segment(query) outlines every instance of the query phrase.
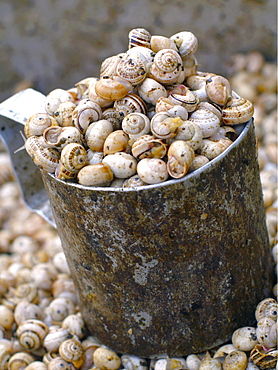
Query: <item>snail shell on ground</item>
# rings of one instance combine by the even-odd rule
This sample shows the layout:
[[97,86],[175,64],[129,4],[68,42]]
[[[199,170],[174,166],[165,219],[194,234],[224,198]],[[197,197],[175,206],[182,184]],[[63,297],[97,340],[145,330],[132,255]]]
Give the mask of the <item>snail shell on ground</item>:
[[42,136],[36,137],[37,136],[32,136],[26,139],[25,148],[27,152],[31,157],[34,163],[42,170],[47,172],[54,173],[57,166],[58,166],[60,158],[60,153],[56,149],[52,148],[47,148],[46,145],[45,140]]
[[114,108],[108,108],[104,110],[102,114],[102,119],[108,120],[112,123],[113,127],[113,130],[117,130],[121,128],[121,123],[123,118],[118,111]]
[[217,131],[220,126],[220,121],[218,117],[211,111],[205,108],[199,108],[192,113],[188,121],[192,121],[196,123],[200,128],[202,132],[203,138],[206,138],[212,136]]
[[230,352],[225,358],[223,364],[223,370],[245,370],[247,366],[248,359],[246,354],[245,353],[245,352],[238,350],[237,350]]
[[271,298],[267,298],[263,300],[257,305],[255,313],[256,320],[258,321],[264,317],[269,317],[274,320],[278,319],[277,318],[278,312],[278,304],[275,299]]
[[72,102],[64,102],[60,104],[59,105],[57,109],[54,113],[54,117],[61,127],[73,126],[72,118],[72,114],[76,107],[76,104]]
[[274,368],[277,364],[278,354],[278,350],[265,350],[263,346],[259,344],[254,347],[250,354],[250,358],[252,362],[256,365],[260,367],[260,369],[270,369]]
[[123,80],[120,83],[114,76],[113,80],[112,78],[103,78],[98,81],[95,85],[95,93],[100,97],[104,99],[109,100],[115,101],[121,99],[127,95],[130,90],[131,92],[132,86],[127,80],[125,84]]
[[118,153],[110,154],[104,157],[103,162],[107,164],[110,168],[116,178],[128,178],[135,174],[136,172],[137,162],[135,158],[131,155],[127,153],[121,152],[116,152]]
[[164,86],[157,81],[151,78],[146,78],[138,87],[138,93],[141,98],[147,103],[149,103],[155,105],[160,97],[167,97],[167,92]]
[[254,111],[254,106],[249,100],[245,99],[234,93],[233,94],[232,100],[230,105],[222,109],[222,120],[224,124],[229,125],[234,125],[247,122],[248,121],[253,117]]
[[73,363],[75,367],[79,368],[82,365],[84,356],[84,351],[82,346],[80,342],[73,338],[72,339],[64,340],[59,347],[59,354],[65,361]]
[[169,148],[167,154],[168,158],[167,165],[167,170],[171,177],[176,178],[180,178],[184,176],[188,171],[189,167],[194,159],[194,151],[190,145],[186,142],[182,140],[177,140],[172,143]]
[[252,327],[243,327],[238,329],[233,333],[232,338],[232,342],[236,349],[243,351],[251,351],[255,346],[258,343],[256,333],[256,328]]
[[117,75],[125,79],[130,82],[132,86],[135,86],[142,82],[146,78],[147,74],[147,69],[146,65],[145,58],[138,57],[135,53],[134,55],[127,55],[121,59],[121,60],[117,66]]
[[159,112],[155,114],[151,120],[151,130],[154,136],[161,139],[166,139],[174,137],[177,133],[178,127],[182,125],[183,121],[178,117],[172,117],[170,113],[168,112]]
[[230,84],[228,80],[222,76],[216,75],[217,76],[213,76],[206,80],[206,90],[208,98],[213,102],[221,106],[225,106],[229,99],[230,99],[232,91],[231,88]]
[[134,112],[129,114],[123,119],[122,123],[122,127],[123,131],[129,135],[129,137],[133,139],[134,141],[141,136],[150,132],[150,120],[145,114],[137,112]]
[[186,31],[181,31],[171,36],[170,39],[173,40],[177,47],[178,51],[180,54],[182,58],[184,58],[194,54],[197,49],[198,45],[198,41],[196,37],[192,32]]
[[154,59],[154,63],[159,70],[166,73],[175,71],[176,69],[182,65],[182,60],[179,54],[179,53],[172,49],[162,49],[155,54]]
[[187,142],[193,149],[194,150],[198,149],[201,145],[202,143],[203,135],[201,129],[194,121],[186,120],[184,121],[183,121],[182,125],[178,127],[176,136],[175,136],[173,140],[183,140]]
[[144,158],[138,162],[137,168],[137,172],[139,176],[142,180],[143,181],[148,184],[153,184],[162,182],[168,179],[169,175],[167,170],[167,166],[165,162],[161,159],[155,158]]
[[107,137],[104,143],[103,149],[104,155],[111,154],[113,154],[117,152],[124,152],[128,151],[129,147],[129,136],[122,130],[118,130],[111,132]]
[[114,107],[120,114],[123,117],[130,113],[137,112],[141,113],[146,114],[147,110],[146,104],[145,103],[141,97],[135,94],[129,93],[131,94],[128,94],[123,98],[115,101],[114,106]]
[[54,114],[61,102],[69,101],[74,102],[74,98],[72,94],[68,91],[63,89],[58,88],[56,89],[51,91],[46,97],[45,104],[45,111],[51,115],[55,115]]
[[277,346],[277,328],[278,330],[277,322],[268,317],[264,317],[258,321],[257,326],[256,333],[258,342],[262,345],[267,348],[271,348]]
[[72,120],[75,127],[79,129],[81,133],[84,133],[89,125],[90,124],[101,119],[102,113],[101,107],[96,103],[87,99],[82,99],[76,107],[72,114]]
[[50,127],[43,131],[43,136],[47,145],[52,148],[61,149],[65,146],[70,143],[81,143],[82,141],[82,136],[79,130],[75,127]]
[[150,48],[151,44],[150,46],[151,35],[149,31],[143,28],[135,28],[130,31],[128,35],[129,42],[128,47],[130,49],[137,46],[141,46],[143,47]]
[[209,159],[206,157],[205,156],[196,154],[189,168],[188,172],[191,172],[201,167],[209,162]]
[[74,172],[80,170],[86,163],[86,161],[87,153],[85,149],[81,144],[75,143],[70,143],[65,146],[62,150],[61,155],[61,162],[68,171]]
[[14,354],[9,358],[8,367],[9,370],[15,370],[24,369],[30,364],[35,361],[35,358],[30,354],[23,352],[19,352]]
[[45,337],[48,332],[48,327],[43,321],[34,319],[28,319],[30,320],[26,320],[19,325],[16,332],[18,338],[21,345],[25,348],[29,350],[35,350],[39,349],[42,345]]
[[43,347],[49,352],[57,352],[61,343],[62,343],[66,340],[72,337],[69,332],[66,328],[62,328],[58,325],[54,325],[49,327],[49,331],[48,333],[45,337],[43,343]]
[[122,183],[122,187],[125,188],[130,187],[135,188],[133,187],[138,187],[146,185],[148,185],[144,182],[143,182],[137,174],[134,175],[127,179]]
[[111,122],[107,120],[102,119],[98,121],[91,124],[87,129],[85,133],[85,137],[87,146],[93,151],[102,151],[103,149],[104,143],[108,135],[113,132],[113,126]]
[[172,49],[176,51],[178,51],[178,50],[174,41],[169,38],[163,36],[157,35],[152,35],[150,41],[150,46],[153,52],[156,53],[161,50],[164,49]]
[[58,126],[58,123],[50,114],[46,113],[37,113],[29,117],[24,126],[24,132],[27,138],[34,135],[34,136],[38,136],[42,135],[45,129],[51,126]]
[[102,347],[98,347],[93,354],[93,360],[94,364],[98,369],[103,370],[117,370],[119,369],[121,365],[121,361],[117,354],[113,351],[107,348]]
[[100,78],[102,78],[105,76],[109,77],[110,78],[116,75],[116,72],[117,66],[125,54],[126,53],[122,53],[106,58],[102,63],[100,69]]
[[90,186],[109,186],[114,177],[113,173],[108,165],[104,163],[98,163],[96,164],[88,165],[82,168],[78,173],[78,181],[81,185]]
[[197,149],[197,153],[206,156],[209,160],[213,159],[223,152],[226,149],[233,143],[230,139],[226,138],[227,139],[221,139],[216,141],[212,141],[208,139],[203,139],[201,146]]
[[143,159],[144,158],[162,158],[166,155],[167,151],[167,145],[162,141],[158,139],[151,135],[142,135],[141,137],[136,140],[132,146],[132,153],[135,158]]

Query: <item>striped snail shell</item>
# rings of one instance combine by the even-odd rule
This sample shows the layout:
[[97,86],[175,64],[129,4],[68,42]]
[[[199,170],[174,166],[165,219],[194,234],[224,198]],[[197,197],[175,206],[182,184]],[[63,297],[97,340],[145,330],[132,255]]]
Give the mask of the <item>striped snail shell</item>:
[[31,350],[29,349],[35,350],[39,349],[42,345],[45,337],[48,332],[48,327],[43,321],[34,319],[28,319],[30,320],[26,320],[19,325],[16,332],[18,338],[21,345],[25,348],[29,350]]
[[194,158],[194,150],[186,141],[182,140],[175,140],[170,146],[167,154],[168,158],[167,165],[167,169],[171,177],[176,178],[181,178],[187,173],[190,166]]
[[45,130],[44,129],[43,136],[47,145],[52,148],[61,149],[65,146],[70,143],[82,143],[82,135],[80,131],[75,127],[61,127],[57,126],[59,127],[50,127]]
[[122,58],[118,64],[116,70],[117,75],[128,81],[129,81],[132,86],[135,86],[142,82],[146,78],[147,74],[146,61],[144,57],[142,59],[141,54],[137,53],[136,55],[135,53],[131,55],[127,55]]
[[130,31],[128,35],[129,42],[128,47],[130,49],[137,46],[142,46],[148,48],[150,48],[150,45],[151,35],[149,31],[143,28],[135,28]]
[[75,179],[77,175],[77,171],[70,171],[60,162],[56,169],[54,174],[56,178],[66,181]]
[[72,102],[66,101],[68,102],[64,102],[60,103],[57,109],[54,113],[54,116],[59,125],[63,127],[69,126],[73,126],[72,118],[72,114],[76,107],[76,104]]
[[114,108],[119,112],[122,117],[124,117],[128,114],[133,112],[137,112],[141,113],[146,114],[147,108],[145,102],[138,95],[131,93],[130,93],[126,95],[126,96],[119,100],[116,100],[114,104]]
[[271,298],[266,298],[259,303],[256,308],[255,315],[257,321],[265,317],[269,317],[274,320],[278,319],[277,318],[278,312],[278,304],[275,299]]
[[102,78],[105,76],[109,77],[110,78],[115,76],[116,74],[117,66],[125,54],[126,53],[119,53],[121,54],[114,55],[107,58],[102,62],[100,69],[100,78]]
[[193,92],[188,89],[187,87],[183,94],[173,93],[171,92],[169,95],[169,99],[176,105],[181,105],[186,108],[188,112],[192,112],[196,109],[197,105],[199,102],[199,100]]
[[253,363],[261,369],[273,369],[277,365],[278,355],[278,350],[276,349],[269,350],[258,343],[252,350],[250,354],[250,358]]
[[82,365],[84,357],[84,350],[80,342],[73,338],[72,339],[68,339],[61,343],[59,347],[59,354],[61,358],[68,362],[72,363],[78,368]]
[[61,155],[61,162],[65,167],[68,171],[74,172],[80,170],[86,163],[86,159],[87,153],[85,149],[81,144],[75,143],[70,143],[65,146],[62,150]]
[[196,37],[192,32],[186,31],[181,31],[171,36],[170,39],[174,41],[177,47],[178,51],[182,58],[188,57],[190,55],[194,54],[197,49],[198,45],[198,41]]
[[151,120],[151,130],[152,134],[158,138],[162,139],[166,139],[174,137],[177,133],[178,127],[182,125],[183,121],[178,117],[172,117],[170,113],[168,112],[159,112],[155,114]]
[[178,81],[180,73],[181,73],[183,67],[181,66],[179,66],[175,69],[173,71],[165,72],[158,68],[155,63],[153,63],[150,68],[149,77],[150,77],[161,83],[165,85],[170,85]]
[[24,369],[30,364],[35,361],[35,359],[32,355],[25,352],[19,352],[14,354],[9,358],[8,365],[8,369],[11,370],[15,370]]
[[201,108],[195,110],[191,115],[188,121],[192,121],[196,123],[200,128],[202,132],[204,138],[210,137],[211,136],[216,133],[218,129],[220,126],[220,121],[217,115],[215,114],[210,110],[201,107]]
[[108,108],[104,110],[102,114],[102,118],[111,122],[113,126],[113,130],[117,130],[121,128],[121,123],[123,118],[118,111],[114,108]]
[[235,125],[246,122],[252,118],[254,113],[254,107],[252,103],[248,100],[241,97],[237,94],[233,92],[232,95],[232,100],[230,105],[222,109],[222,120],[224,124],[229,125]]
[[175,71],[177,68],[182,66],[182,60],[179,54],[179,53],[172,49],[163,49],[159,51],[155,55],[154,59],[154,63],[159,70],[166,73]]
[[166,155],[167,151],[167,145],[162,141],[156,138],[152,135],[142,135],[141,137],[136,140],[132,146],[132,153],[134,157],[139,159],[148,158],[162,158]]
[[46,113],[37,113],[29,117],[24,126],[24,132],[27,138],[34,135],[34,136],[38,136],[42,135],[45,129],[52,126],[58,126],[58,123],[50,114]]
[[102,114],[102,111],[100,106],[96,103],[87,99],[82,99],[76,107],[72,114],[72,118],[74,126],[79,129],[81,133],[84,133],[89,125],[90,124],[95,121],[97,121],[101,118]]

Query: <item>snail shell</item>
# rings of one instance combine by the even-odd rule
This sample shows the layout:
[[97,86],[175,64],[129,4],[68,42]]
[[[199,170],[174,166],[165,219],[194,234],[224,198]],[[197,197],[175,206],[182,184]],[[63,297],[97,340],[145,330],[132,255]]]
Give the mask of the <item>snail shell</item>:
[[141,98],[147,103],[149,103],[155,105],[159,99],[159,98],[163,97],[167,98],[167,91],[164,86],[155,80],[151,78],[146,78],[138,87],[138,93]]
[[187,142],[193,149],[194,150],[198,149],[201,145],[202,143],[203,135],[201,130],[199,126],[194,122],[189,120],[184,120],[186,121],[183,121],[182,125],[178,127],[176,137],[175,135],[174,140],[183,140]]
[[222,366],[220,361],[215,358],[211,358],[211,357],[208,351],[203,359],[200,364],[199,370],[222,370]]
[[157,35],[152,35],[150,41],[150,46],[153,52],[156,53],[161,50],[164,49],[171,49],[177,51],[179,51],[178,50],[174,41],[169,38],[163,36]]
[[11,329],[12,326],[14,322],[14,314],[12,310],[5,306],[6,305],[1,304],[0,307],[0,327],[1,327],[7,330]]
[[146,104],[145,103],[141,97],[135,94],[129,93],[131,94],[128,94],[123,98],[115,101],[114,106],[114,107],[120,114],[123,117],[130,113],[137,112],[141,113],[146,114],[147,110]]
[[67,329],[72,335],[76,335],[79,339],[82,339],[84,336],[86,331],[85,324],[85,323],[81,316],[77,314],[71,314],[64,319],[62,323],[62,327],[63,329]]
[[102,63],[100,69],[100,78],[102,78],[105,76],[110,78],[115,76],[116,74],[116,70],[119,63],[125,54],[126,53],[122,53],[106,58]]
[[127,55],[121,59],[121,60],[117,66],[117,75],[124,79],[125,79],[130,82],[132,86],[135,86],[142,82],[146,78],[147,74],[147,69],[146,65],[145,58],[143,59],[142,57],[138,57],[138,54],[134,54],[132,55]]
[[104,110],[102,114],[102,118],[111,122],[113,126],[113,130],[117,130],[121,128],[121,123],[123,118],[118,111],[114,108],[108,108]]
[[256,320],[258,321],[264,317],[268,317],[274,320],[278,319],[277,318],[278,312],[278,304],[275,299],[271,298],[267,298],[263,300],[257,305],[255,313]]
[[75,110],[76,106],[76,104],[68,101],[69,102],[64,102],[60,104],[59,105],[57,109],[54,113],[54,116],[56,120],[59,124],[59,126],[65,127],[69,126],[73,126],[72,117],[73,111]]
[[85,149],[81,144],[75,143],[70,143],[65,146],[62,150],[61,155],[61,162],[68,171],[75,172],[81,169],[86,163],[86,161],[87,153]]
[[156,113],[161,112],[166,112],[173,108],[174,107],[174,103],[167,97],[160,97],[157,101],[155,107],[155,111]]
[[161,71],[167,73],[175,71],[179,66],[180,68],[182,64],[182,60],[178,52],[172,49],[163,49],[159,51],[158,51],[154,57],[154,63],[157,68]]
[[185,75],[185,78],[187,78],[193,75],[195,75],[197,71],[198,63],[194,55],[193,54],[187,57],[183,58],[182,58]]
[[256,333],[258,342],[262,345],[267,348],[271,348],[277,346],[277,331],[278,327],[277,326],[277,322],[268,317],[264,317],[258,321],[257,326]]
[[17,303],[24,301],[30,302],[37,303],[38,299],[38,292],[37,288],[34,283],[24,283],[26,284],[22,284],[18,285],[14,292],[14,301]]
[[174,41],[178,50],[178,51],[182,58],[188,57],[196,52],[198,45],[198,41],[196,37],[192,32],[186,31],[181,31],[171,36],[170,39]]
[[67,180],[71,180],[75,179],[77,175],[77,171],[73,171],[73,172],[68,170],[62,163],[59,163],[59,164],[55,170],[55,177],[62,180],[67,181]]
[[179,76],[183,68],[183,66],[182,65],[178,65],[178,67],[172,71],[166,72],[163,71],[157,67],[155,63],[153,63],[150,68],[149,74],[149,78],[150,77],[162,84],[167,85],[169,85],[175,83],[179,78]]
[[137,46],[141,46],[143,47],[150,48],[151,44],[150,46],[151,35],[149,31],[143,28],[135,28],[130,31],[128,35],[129,42],[128,47],[130,49]]
[[82,346],[80,342],[73,338],[72,339],[64,340],[59,347],[59,354],[61,358],[68,362],[73,363],[74,366],[78,368],[82,365],[84,357],[84,351]]
[[93,151],[90,149],[88,149],[87,152],[87,156],[86,165],[93,164],[101,163],[103,159],[104,155],[104,153],[102,152]]
[[50,114],[46,113],[37,113],[29,117],[24,126],[24,132],[27,138],[34,135],[34,136],[38,136],[42,135],[45,129],[52,126],[58,126],[58,123]]
[[146,359],[141,358],[133,355],[122,355],[121,358],[122,366],[127,370],[147,370],[148,368]]
[[194,93],[187,88],[185,92],[182,94],[181,94],[170,92],[169,97],[169,98],[173,103],[175,105],[182,105],[188,112],[192,112],[196,109],[197,105],[199,102],[199,100]]
[[222,139],[215,141],[214,141],[207,139],[203,139],[201,146],[197,149],[198,154],[200,154],[206,156],[209,160],[213,159],[223,152],[226,149],[233,143],[230,139],[226,138],[227,139]]
[[201,88],[206,85],[206,80],[212,77],[212,76],[216,76],[216,74],[208,72],[197,71],[196,74],[193,75],[187,78],[186,83],[187,86],[192,90],[196,90]]
[[40,263],[36,265],[35,265],[32,270],[32,280],[38,289],[49,290],[51,290],[52,284],[54,280],[55,280],[57,276],[57,272],[55,268],[49,263]]
[[190,145],[186,142],[182,140],[177,140],[172,143],[169,148],[167,154],[168,158],[167,165],[167,170],[171,177],[176,178],[180,178],[184,176],[188,171],[189,167],[194,159],[194,151]]
[[62,370],[60,369],[67,370],[76,370],[76,367],[71,363],[70,363],[63,359],[59,356],[57,356],[50,361],[48,365],[48,370]]
[[232,342],[235,348],[242,351],[251,351],[255,346],[258,343],[256,333],[256,328],[250,327],[243,327],[238,329],[233,333],[232,338]]
[[137,168],[137,172],[142,181],[148,184],[153,184],[162,182],[168,179],[169,175],[167,170],[167,166],[165,162],[161,159],[157,158],[144,158],[138,162]]
[[60,324],[68,315],[76,313],[75,312],[75,307],[74,303],[70,300],[66,298],[62,297],[57,297],[51,301],[48,307],[50,316],[51,316],[52,322],[54,324]]
[[128,178],[135,174],[136,172],[137,162],[135,158],[131,155],[127,153],[122,152],[118,152],[116,153],[107,155],[103,160],[103,163],[106,163],[110,168],[116,178]]
[[189,370],[199,370],[200,362],[201,364],[201,359],[195,354],[191,354],[186,357],[186,366],[187,366]]
[[122,124],[122,128],[125,133],[129,135],[130,139],[134,141],[141,136],[150,132],[150,120],[145,114],[137,112],[134,112],[129,114],[123,119]]
[[26,139],[25,148],[27,152],[31,157],[34,163],[42,170],[47,172],[54,173],[57,166],[58,166],[60,158],[60,153],[56,149],[52,148],[47,148],[45,140],[42,136],[36,137],[37,136],[32,136]]
[[0,344],[0,368],[4,370],[7,369],[8,369],[8,363],[11,356],[10,352],[5,346]]
[[74,285],[73,280],[66,275],[64,276],[59,277],[53,282],[52,289],[52,293],[54,297],[54,298],[61,297],[67,298],[71,300],[73,303],[77,304],[76,290],[75,289]]
[[35,358],[30,354],[23,352],[19,352],[14,354],[9,358],[8,367],[9,370],[18,370],[26,368],[27,366],[35,361]]
[[213,76],[206,80],[206,92],[209,99],[213,102],[221,106],[225,106],[227,103],[231,96],[231,92],[232,92],[230,84],[228,80],[222,76],[216,75],[217,76]]
[[82,168],[78,173],[78,181],[81,185],[90,186],[109,186],[110,182],[112,181],[114,176],[113,173],[108,165],[104,163],[100,163],[96,164],[88,165]]
[[245,352],[238,350],[237,350],[230,352],[225,358],[223,364],[223,370],[245,370],[247,366],[248,359],[246,354],[245,353]]
[[121,361],[117,354],[113,351],[107,348],[102,347],[98,347],[93,354],[93,360],[94,364],[98,369],[103,370],[117,370],[119,369],[121,365]]
[[135,188],[133,187],[138,187],[142,186],[147,185],[147,184],[143,182],[137,174],[134,175],[127,179],[122,183],[122,187],[125,188],[130,187]]
[[78,99],[83,100],[81,99],[89,98],[89,93],[90,87],[94,85],[99,79],[95,77],[88,77],[84,79],[83,79],[75,84],[77,91],[77,95]]
[[180,105],[174,105],[172,108],[168,109],[168,113],[169,113],[174,117],[179,117],[184,121],[188,119],[188,112],[186,108]]
[[51,91],[46,97],[45,104],[45,108],[46,112],[53,116],[55,112],[60,104],[61,103],[67,101],[74,102],[74,98],[72,94],[68,91],[63,89],[58,88],[56,89]]
[[274,368],[277,364],[278,354],[278,350],[266,350],[262,345],[258,344],[259,345],[256,345],[252,351],[251,350],[250,357],[251,361],[261,369],[270,369]]
[[209,162],[209,159],[206,157],[205,156],[196,154],[189,168],[188,172],[192,172],[200,168]]
[[58,325],[54,325],[49,327],[49,331],[47,335],[45,337],[43,342],[43,346],[47,351],[51,353],[53,352],[57,352],[61,343],[70,338],[71,336],[69,332],[66,328],[62,328]]
[[82,99],[76,107],[72,114],[72,120],[75,127],[79,129],[81,133],[84,133],[89,125],[90,124],[101,119],[102,113],[101,107],[96,103],[87,99]]
[[206,138],[212,136],[217,131],[220,126],[220,121],[218,117],[211,111],[205,108],[199,108],[192,113],[188,121],[192,121],[196,123],[200,128],[202,132],[204,138]]
[[142,58],[145,63],[145,66],[148,74],[150,66],[153,62],[155,53],[150,49],[142,46],[137,46],[127,50],[126,53],[127,56],[134,56],[138,58]]
[[26,320],[19,325],[16,332],[19,342],[22,346],[23,347],[29,350],[35,350],[39,349],[42,345],[45,337],[48,332],[48,327],[43,321],[34,319],[28,319],[30,320]]
[[167,151],[167,145],[162,141],[158,139],[151,135],[142,135],[141,137],[136,140],[132,146],[132,153],[135,158],[143,159],[144,158],[162,158],[166,155]]
[[217,105],[211,102],[201,102],[197,105],[197,109],[202,108],[208,109],[210,111],[216,115],[219,119],[221,122],[222,116],[222,109]]
[[104,155],[111,154],[115,154],[113,153],[127,151],[129,148],[129,136],[122,130],[116,130],[109,134],[106,139],[104,143],[103,149]]
[[108,135],[113,132],[113,126],[111,122],[103,119],[98,121],[91,124],[87,129],[85,133],[86,144],[87,144],[89,148],[93,151],[99,151],[99,152],[103,150],[104,143]]
[[178,117],[172,117],[170,113],[168,112],[159,112],[155,114],[151,120],[151,130],[154,136],[161,139],[166,139],[174,137],[177,133],[177,131],[178,127],[182,125],[183,121]]
[[106,100],[110,100],[114,101],[119,100],[126,96],[131,89],[132,89],[132,85],[127,81],[122,79],[116,79],[116,77],[112,78],[103,78],[98,81],[95,85],[95,93],[100,97]]
[[25,369],[30,370],[48,370],[48,368],[46,364],[44,362],[40,361],[35,361],[33,362],[27,366],[26,367]]
[[254,113],[254,106],[249,100],[245,99],[234,93],[233,92],[231,104],[229,106],[222,109],[222,120],[224,124],[229,125],[234,125],[247,122],[247,121],[251,119]]
[[70,143],[82,143],[82,136],[80,131],[75,127],[50,127],[43,131],[43,136],[47,145],[52,148],[61,149]]
[[96,85],[97,84],[94,84],[90,86],[88,93],[88,97],[90,100],[91,101],[97,104],[102,108],[107,108],[112,106],[114,101],[109,99],[105,99],[101,97],[97,94],[95,89]]

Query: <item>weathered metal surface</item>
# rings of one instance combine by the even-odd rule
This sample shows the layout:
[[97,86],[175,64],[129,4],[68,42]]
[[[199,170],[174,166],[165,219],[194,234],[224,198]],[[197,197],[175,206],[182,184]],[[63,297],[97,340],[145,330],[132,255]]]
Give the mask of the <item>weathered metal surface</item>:
[[211,348],[228,340],[235,329],[253,323],[256,304],[269,295],[272,287],[271,260],[255,146],[254,125],[250,121],[236,142],[223,154],[208,165],[183,179],[134,189],[91,188],[61,181],[46,173],[41,173],[48,193],[61,240],[80,299],[81,310],[90,331],[106,345],[119,352],[148,357],[154,357],[163,355],[178,356]]

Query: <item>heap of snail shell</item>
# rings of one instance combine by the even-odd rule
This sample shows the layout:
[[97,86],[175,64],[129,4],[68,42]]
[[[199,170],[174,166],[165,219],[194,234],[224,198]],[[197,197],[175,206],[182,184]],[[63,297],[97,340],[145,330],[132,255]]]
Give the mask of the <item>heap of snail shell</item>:
[[[25,126],[26,143],[24,147],[40,170],[55,174],[58,179],[76,182],[88,186],[134,187],[162,182],[168,179],[178,179],[206,164],[227,149],[237,137],[236,132],[232,126],[247,122],[252,118],[254,111],[252,103],[236,94],[225,77],[212,73],[197,71],[198,65],[195,55],[199,41],[191,31],[181,31],[170,37],[152,35],[145,28],[135,28],[128,33],[128,50],[106,58],[101,64],[99,77],[89,77],[82,80],[69,90],[55,89],[47,95],[45,105],[46,112],[36,114],[29,118]],[[135,176],[137,180],[127,181]]]

